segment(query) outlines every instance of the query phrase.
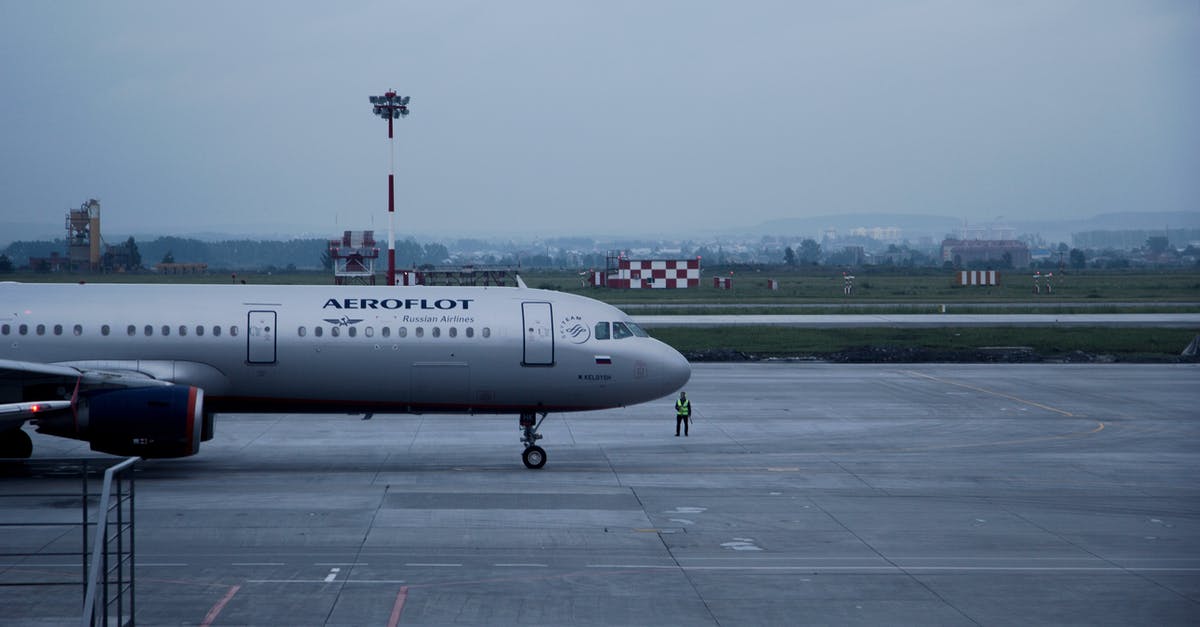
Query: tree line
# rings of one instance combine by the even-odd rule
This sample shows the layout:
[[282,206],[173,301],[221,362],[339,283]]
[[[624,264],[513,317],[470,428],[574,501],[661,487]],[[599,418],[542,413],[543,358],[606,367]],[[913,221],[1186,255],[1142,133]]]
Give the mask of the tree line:
[[[284,268],[303,270],[330,269],[332,262],[328,257],[329,240],[313,238],[286,240],[232,240],[209,242],[196,239],[165,236],[143,241],[136,241],[131,237],[124,241],[123,245],[133,251],[142,268],[151,269],[158,263],[206,263],[212,269],[253,270]],[[0,272],[26,266],[31,258],[49,258],[54,252],[64,257],[67,252],[66,241],[59,240],[14,241],[0,253]],[[422,244],[410,239],[397,243],[396,263],[400,268],[424,265],[439,265],[449,263],[450,255],[446,247],[440,244]],[[386,260],[386,251],[381,250],[380,260]]]

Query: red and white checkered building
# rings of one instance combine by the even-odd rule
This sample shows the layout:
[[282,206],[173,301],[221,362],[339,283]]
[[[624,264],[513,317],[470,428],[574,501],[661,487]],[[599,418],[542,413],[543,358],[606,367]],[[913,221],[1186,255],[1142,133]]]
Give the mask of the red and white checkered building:
[[665,260],[639,260],[618,258],[616,267],[605,271],[593,271],[592,276],[592,285],[624,289],[679,289],[699,286],[700,278],[700,258]]

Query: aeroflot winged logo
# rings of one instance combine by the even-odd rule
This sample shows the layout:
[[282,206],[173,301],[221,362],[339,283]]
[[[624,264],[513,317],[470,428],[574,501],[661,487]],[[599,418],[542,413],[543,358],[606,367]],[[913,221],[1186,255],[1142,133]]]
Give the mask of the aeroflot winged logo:
[[582,321],[582,317],[577,315],[565,317],[559,324],[559,330],[561,338],[576,344],[581,344],[590,339],[590,330]]
[[456,310],[467,311],[474,299],[451,299],[447,298],[439,299],[411,298],[406,299],[388,298],[384,299],[368,298],[345,298],[341,299],[329,298],[323,305],[322,309],[355,310]]
[[326,322],[334,325],[343,326],[350,326],[362,321],[362,319],[351,319],[343,315],[341,318],[330,318],[322,319]]

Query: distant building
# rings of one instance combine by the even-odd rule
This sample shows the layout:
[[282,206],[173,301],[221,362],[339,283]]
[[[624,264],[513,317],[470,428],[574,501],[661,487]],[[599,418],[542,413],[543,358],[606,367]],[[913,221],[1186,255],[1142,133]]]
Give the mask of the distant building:
[[942,260],[951,262],[954,266],[959,267],[979,264],[992,265],[1010,265],[1015,268],[1028,267],[1031,261],[1030,253],[1027,245],[1022,241],[1009,239],[1002,240],[945,239],[942,243]]
[[32,270],[44,272],[60,272],[70,270],[69,258],[60,254],[59,252],[53,251],[49,257],[29,257],[29,266]]
[[890,241],[899,241],[902,237],[902,229],[898,227],[889,226],[887,227],[860,227],[852,229],[850,233],[852,236],[865,237],[879,241],[889,242]]
[[1006,241],[1015,239],[1017,229],[999,224],[977,225],[973,225],[965,224],[957,229],[960,240]]

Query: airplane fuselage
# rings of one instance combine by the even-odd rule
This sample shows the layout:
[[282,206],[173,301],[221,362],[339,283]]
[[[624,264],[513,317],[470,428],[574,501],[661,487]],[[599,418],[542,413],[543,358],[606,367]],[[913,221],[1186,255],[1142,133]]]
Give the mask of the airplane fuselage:
[[[606,304],[580,296],[526,288],[482,287],[402,287],[185,285],[21,284],[0,284],[0,359],[61,365],[101,371],[136,372],[161,381],[203,388],[209,412],[445,412],[500,413],[602,409],[652,400],[674,392],[686,382],[691,368],[675,350],[641,333],[625,314]],[[638,334],[617,332],[615,323]]]

